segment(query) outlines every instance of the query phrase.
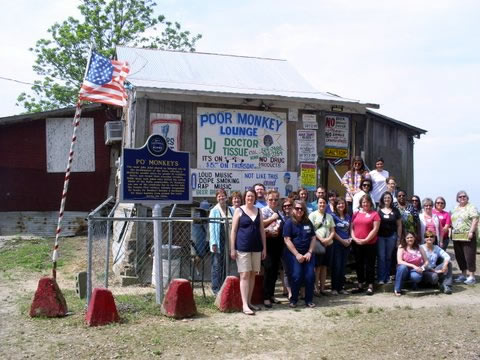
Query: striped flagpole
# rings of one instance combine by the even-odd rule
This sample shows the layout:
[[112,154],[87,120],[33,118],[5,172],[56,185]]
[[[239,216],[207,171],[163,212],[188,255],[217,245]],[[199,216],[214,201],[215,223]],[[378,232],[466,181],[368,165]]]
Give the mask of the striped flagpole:
[[72,163],[73,161],[74,149],[76,141],[76,132],[80,122],[81,112],[81,101],[79,100],[76,106],[76,110],[74,118],[74,122],[72,138],[67,166],[65,174],[64,185],[62,195],[57,227],[56,231],[56,235],[54,249],[52,257],[53,262],[52,275],[55,280],[56,278],[56,272],[58,256],[59,240],[59,236],[61,232],[62,228],[62,222],[64,214],[65,207],[68,188],[70,177]]

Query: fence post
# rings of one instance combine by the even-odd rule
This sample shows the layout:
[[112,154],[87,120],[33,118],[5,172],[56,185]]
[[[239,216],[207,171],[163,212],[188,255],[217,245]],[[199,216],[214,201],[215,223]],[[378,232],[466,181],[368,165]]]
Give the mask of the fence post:
[[156,271],[155,275],[156,289],[156,303],[161,304],[163,300],[163,270],[162,237],[162,230],[161,221],[155,219],[161,216],[163,206],[159,204],[155,204],[152,210],[152,214],[154,219],[154,262],[153,266],[155,267]]
[[[104,287],[108,289],[109,268],[110,248],[110,229],[111,221],[107,219],[106,240],[107,241],[106,248],[105,269],[105,278]],[[114,206],[108,215],[108,218],[112,217],[119,203],[117,201]]]
[[[171,258],[172,238],[173,234],[172,233],[172,223],[170,219],[168,222],[168,281],[170,285],[170,283],[172,279],[171,272],[172,263]],[[175,211],[176,207],[177,204],[174,204],[171,210],[169,217],[171,219]]]
[[87,260],[88,258],[87,265],[87,298],[86,296],[87,306],[89,304],[92,291],[92,261],[93,235],[93,222],[91,213],[88,217],[88,233],[87,256]]

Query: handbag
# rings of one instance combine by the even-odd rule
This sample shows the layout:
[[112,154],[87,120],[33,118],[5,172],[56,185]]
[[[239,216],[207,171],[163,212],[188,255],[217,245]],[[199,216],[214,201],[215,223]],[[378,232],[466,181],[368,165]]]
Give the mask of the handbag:
[[316,255],[324,255],[326,251],[325,248],[322,243],[318,240],[316,240],[315,243],[314,250],[313,248],[313,253]]
[[455,230],[452,234],[452,240],[455,241],[462,241],[467,242],[465,241],[470,241],[470,239],[468,239],[468,232],[455,232]]

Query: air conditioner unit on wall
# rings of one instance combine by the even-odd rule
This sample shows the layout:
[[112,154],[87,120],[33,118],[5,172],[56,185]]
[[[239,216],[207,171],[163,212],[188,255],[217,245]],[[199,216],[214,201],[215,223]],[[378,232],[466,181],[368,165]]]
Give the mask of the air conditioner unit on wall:
[[121,121],[107,121],[105,124],[104,130],[105,144],[109,145],[115,142],[121,142],[122,140],[122,132],[123,128],[122,123]]

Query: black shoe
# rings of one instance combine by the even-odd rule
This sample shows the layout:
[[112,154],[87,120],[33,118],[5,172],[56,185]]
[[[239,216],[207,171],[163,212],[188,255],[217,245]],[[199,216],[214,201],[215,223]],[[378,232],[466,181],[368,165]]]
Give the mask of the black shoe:
[[264,301],[264,306],[267,308],[272,308],[272,303],[270,302]]

